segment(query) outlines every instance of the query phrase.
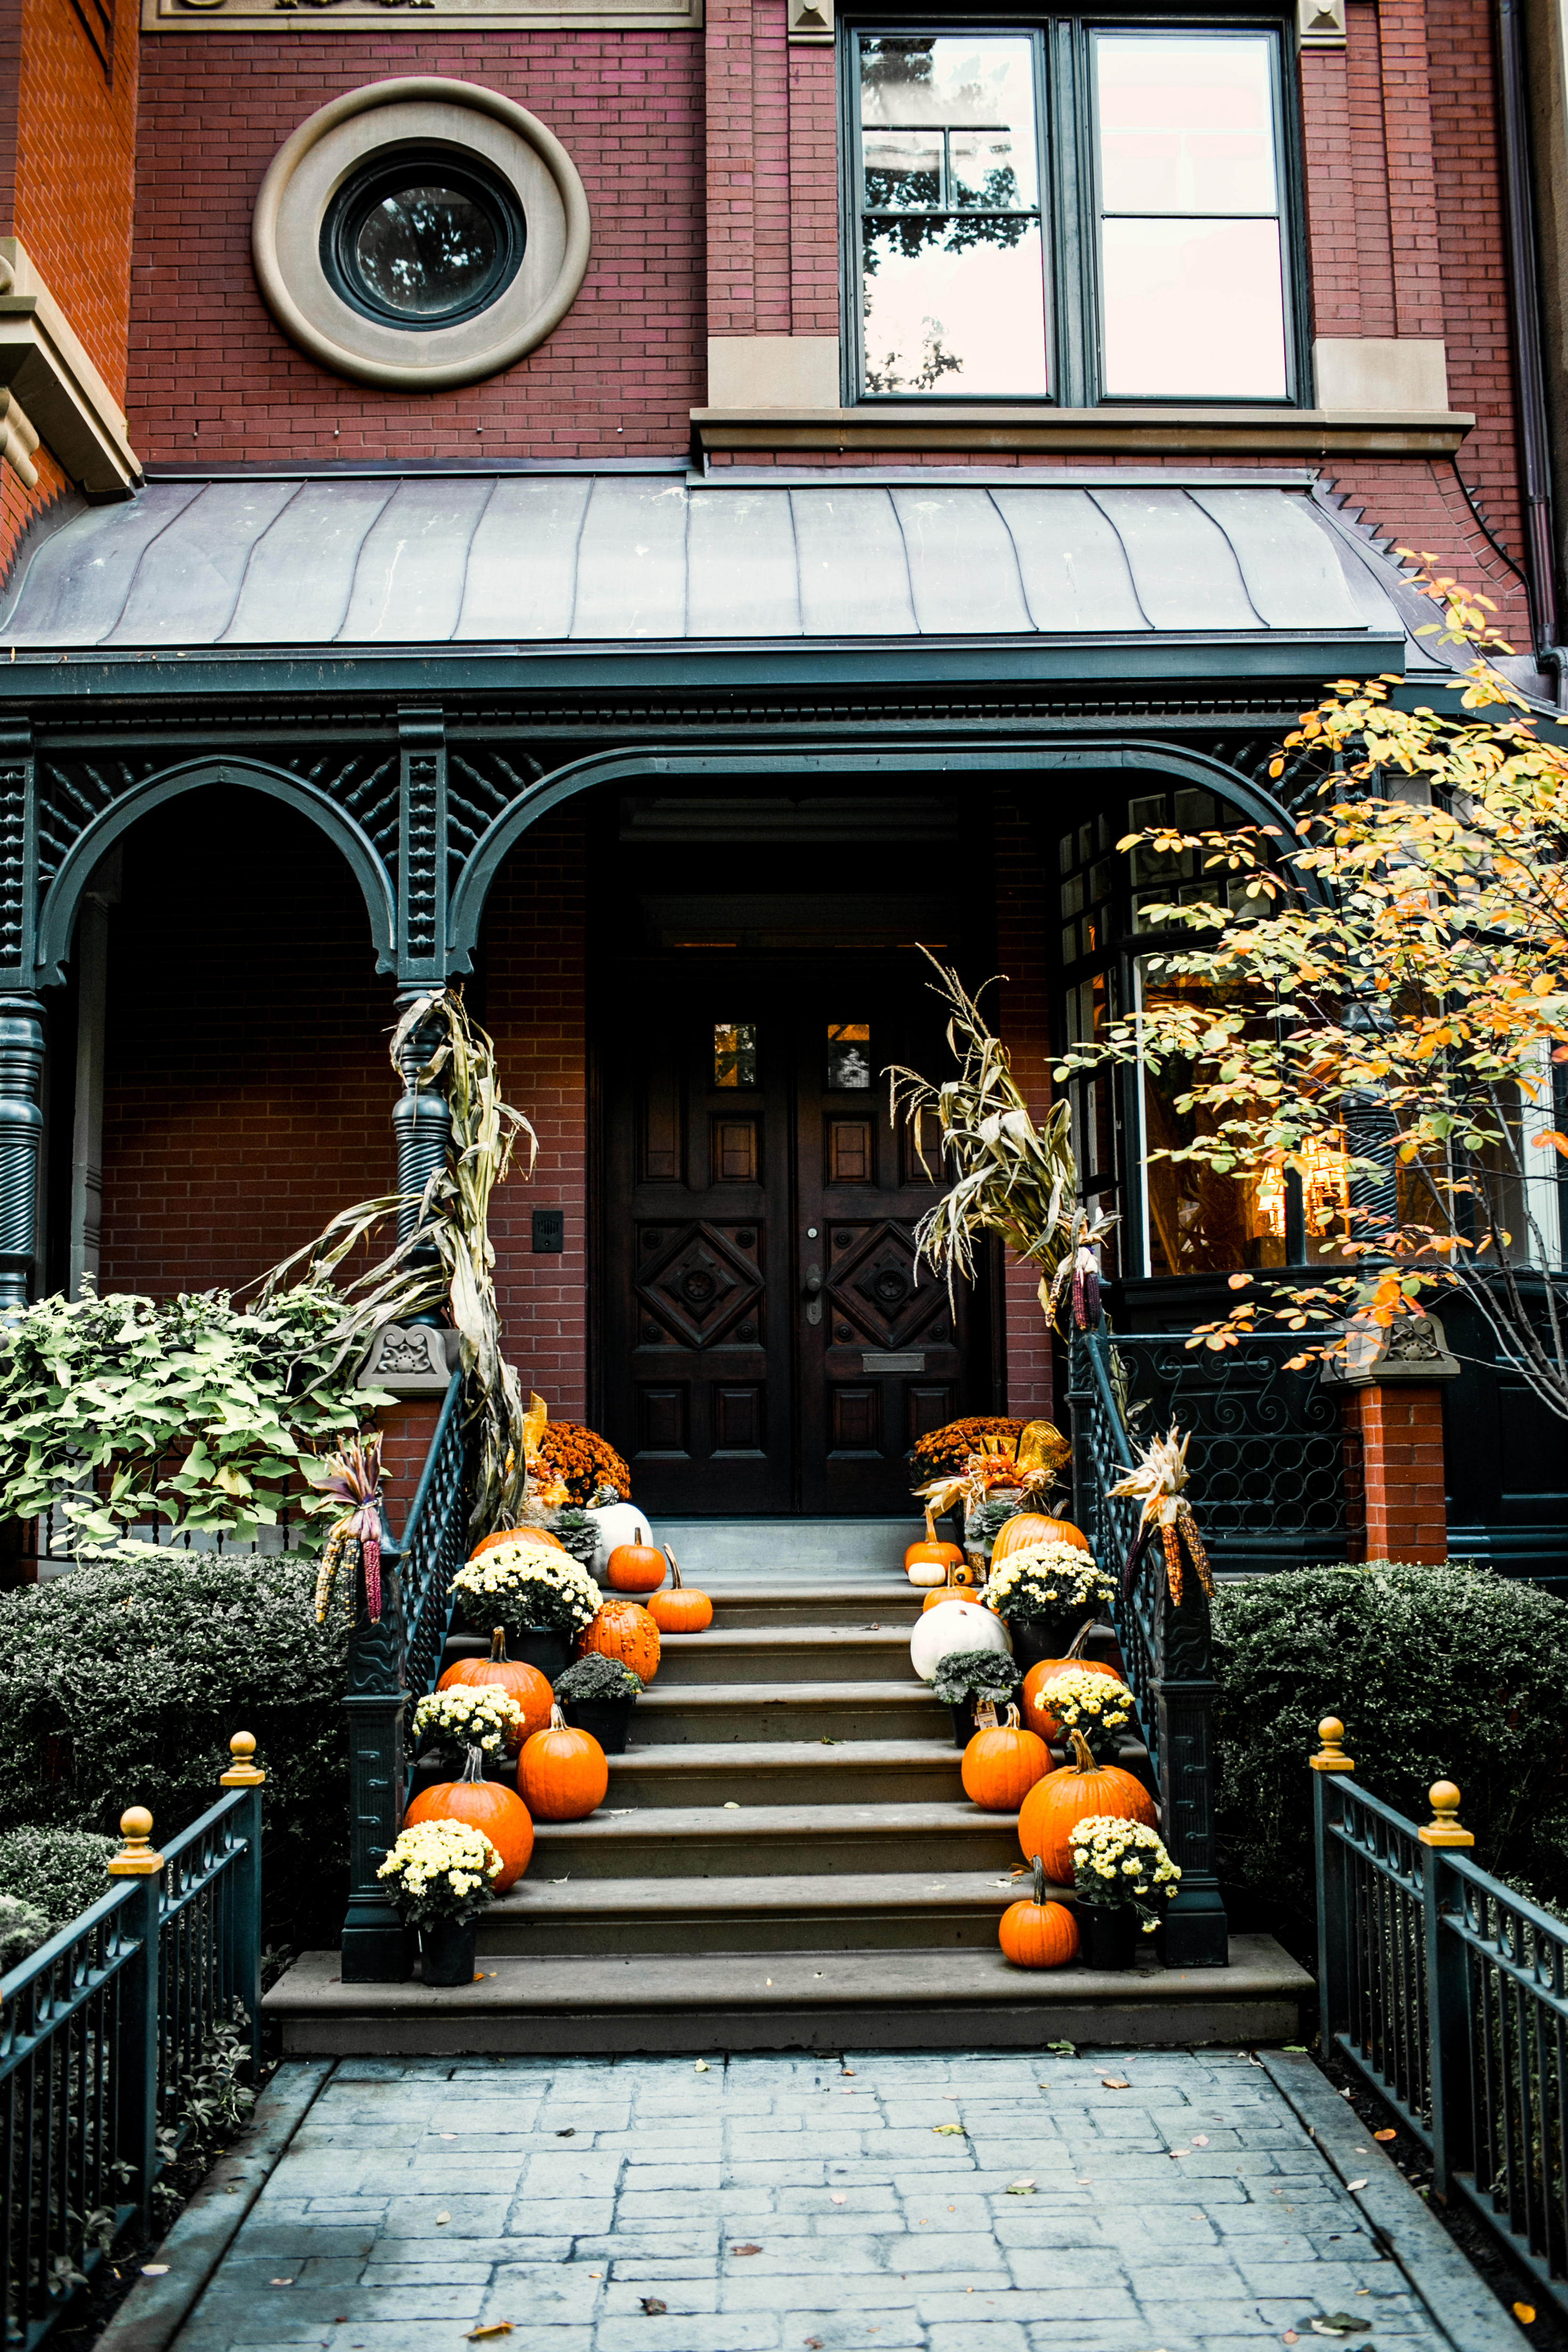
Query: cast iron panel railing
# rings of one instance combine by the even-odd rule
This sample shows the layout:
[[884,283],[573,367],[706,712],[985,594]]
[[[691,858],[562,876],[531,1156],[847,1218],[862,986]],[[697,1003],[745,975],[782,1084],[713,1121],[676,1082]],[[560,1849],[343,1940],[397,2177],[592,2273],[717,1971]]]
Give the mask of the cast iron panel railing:
[[1130,1584],[1125,1574],[1140,1526],[1140,1506],[1110,1491],[1135,1457],[1118,1399],[1121,1374],[1104,1328],[1073,1336],[1070,1366],[1075,1510],[1096,1559],[1120,1581],[1114,1621],[1159,1791],[1162,1837],[1183,1873],[1182,1885],[1164,1918],[1164,1948],[1169,1965],[1183,1967],[1225,1966],[1228,1958],[1227,1925],[1215,1868],[1214,1698],[1208,1603],[1190,1570],[1180,1607],[1171,1600],[1161,1546],[1145,1546]]
[[1446,1843],[1453,1824],[1440,1818],[1424,1832],[1356,1784],[1346,1763],[1313,1774],[1322,2032],[1324,2042],[1373,2088],[1432,2156],[1432,2193],[1467,2205],[1566,2315],[1568,2305],[1568,1927],[1481,1870],[1463,1849]]
[[1343,1559],[1351,1538],[1345,1444],[1339,1396],[1322,1386],[1314,1370],[1288,1370],[1287,1361],[1302,1351],[1299,1335],[1257,1334],[1220,1351],[1190,1346],[1191,1332],[1118,1333],[1115,1337],[1132,1399],[1147,1403],[1146,1426],[1163,1432],[1177,1422],[1190,1435],[1188,1461],[1194,1493],[1201,1495],[1204,1538],[1217,1570],[1249,1570]]
[[350,1892],[342,1941],[342,1975],[344,1982],[399,1982],[412,1972],[405,1935],[376,1873],[398,1834],[405,1807],[405,1708],[436,1685],[450,1620],[453,1580],[467,1551],[470,1467],[462,1407],[462,1375],[458,1372],[449,1384],[402,1538],[395,1542],[387,1531],[382,1553],[382,1615],[375,1624],[368,1618],[363,1591],[349,1648],[346,1706],[350,1717]]
[[261,1845],[260,1785],[237,1786],[165,1848],[162,1868],[112,1881],[104,1896],[0,1980],[0,2324],[5,2346],[29,2352],[74,2308],[77,2294],[127,2227],[150,2234],[153,2186],[185,2136],[185,2089],[223,2028],[235,2028],[248,2044],[247,2076],[256,2084],[259,2050]]

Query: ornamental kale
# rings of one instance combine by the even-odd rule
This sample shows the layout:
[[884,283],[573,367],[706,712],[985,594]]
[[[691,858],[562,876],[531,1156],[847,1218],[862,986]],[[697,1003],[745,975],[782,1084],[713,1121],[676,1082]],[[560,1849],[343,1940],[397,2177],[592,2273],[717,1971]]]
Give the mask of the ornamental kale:
[[1022,1680],[1022,1673],[1009,1654],[990,1649],[949,1653],[940,1660],[931,1684],[934,1696],[945,1705],[955,1706],[973,1700],[1005,1698]]

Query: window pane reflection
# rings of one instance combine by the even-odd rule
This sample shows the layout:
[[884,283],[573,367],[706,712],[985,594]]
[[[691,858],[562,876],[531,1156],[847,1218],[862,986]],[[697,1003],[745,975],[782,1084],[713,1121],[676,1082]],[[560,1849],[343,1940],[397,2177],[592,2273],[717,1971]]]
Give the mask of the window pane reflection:
[[830,1090],[868,1090],[872,1083],[869,1024],[863,1023],[828,1024],[827,1028],[827,1086]]
[[1106,391],[1113,395],[1154,397],[1283,398],[1288,389],[1279,230],[1277,221],[1206,223],[1122,218],[1104,221],[1102,234],[1102,294]]
[[713,1064],[713,1086],[718,1088],[752,1088],[757,1085],[757,1031],[754,1023],[718,1023],[714,1028]]
[[864,322],[867,390],[872,393],[1040,396],[1047,391],[1042,258],[1039,226],[1026,215],[1002,225],[1010,235],[976,243],[968,218],[917,226],[910,239],[887,221],[864,223]]
[[1205,34],[1186,37],[1101,35],[1096,42],[1102,208],[1108,213],[1273,214],[1277,208],[1271,43],[1266,37]]

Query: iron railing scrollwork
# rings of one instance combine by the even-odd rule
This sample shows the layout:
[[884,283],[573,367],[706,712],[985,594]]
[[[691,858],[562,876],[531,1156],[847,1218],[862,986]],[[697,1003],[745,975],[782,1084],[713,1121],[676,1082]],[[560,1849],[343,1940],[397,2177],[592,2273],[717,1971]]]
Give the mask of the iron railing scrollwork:
[[1433,2195],[1468,2207],[1568,2316],[1568,1925],[1485,1873],[1464,1850],[1445,1843],[1443,1823],[1424,1832],[1359,1785],[1344,1767],[1313,1773],[1322,2042],[1376,2091],[1431,2157]]
[[378,1623],[369,1622],[363,1593],[349,1647],[346,1705],[350,1719],[350,1890],[342,1942],[342,1978],[345,1982],[400,1982],[411,1973],[412,1958],[404,1930],[376,1874],[397,1835],[405,1808],[405,1714],[408,1703],[431,1690],[437,1680],[450,1617],[453,1580],[467,1554],[469,1472],[459,1372],[448,1388],[403,1536],[395,1543],[387,1534],[382,1554],[382,1614]]
[[78,2294],[128,2228],[143,2241],[153,2232],[153,2188],[187,2136],[189,2090],[221,2057],[216,2038],[237,2034],[248,2050],[243,2063],[253,2087],[258,2080],[261,1925],[261,1790],[258,1784],[236,1787],[163,1849],[161,1868],[113,1881],[104,1896],[0,1980],[0,2328],[5,2347],[31,2352],[76,2305]]
[[1170,1597],[1163,1552],[1157,1544],[1145,1547],[1129,1590],[1124,1580],[1141,1522],[1138,1505],[1110,1491],[1135,1456],[1120,1409],[1110,1334],[1102,1328],[1073,1334],[1069,1377],[1075,1508],[1094,1555],[1121,1583],[1114,1612],[1118,1637],[1151,1759],[1161,1808],[1161,1833],[1184,1878],[1163,1920],[1164,1951],[1168,1964],[1184,1968],[1227,1965],[1227,1924],[1215,1866],[1214,1710],[1216,1685],[1213,1675],[1208,1602],[1189,1570],[1180,1607]]

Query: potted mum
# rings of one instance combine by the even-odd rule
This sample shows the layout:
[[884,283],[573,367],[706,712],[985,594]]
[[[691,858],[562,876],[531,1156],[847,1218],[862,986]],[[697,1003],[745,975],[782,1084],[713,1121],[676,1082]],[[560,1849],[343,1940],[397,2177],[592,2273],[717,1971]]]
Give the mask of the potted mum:
[[521,1538],[515,1542],[495,1542],[467,1563],[454,1580],[454,1595],[466,1621],[477,1630],[501,1625],[511,1654],[535,1666],[553,1683],[566,1667],[574,1636],[590,1623],[603,1597],[588,1570],[568,1553]]
[[1021,1672],[1011,1656],[994,1649],[949,1653],[940,1660],[931,1684],[933,1694],[952,1709],[956,1747],[965,1748],[976,1727],[975,1708],[988,1702],[994,1706],[1009,1698],[1021,1679]]
[[1064,1666],[1036,1691],[1026,1726],[1050,1743],[1061,1744],[1074,1732],[1081,1734],[1095,1763],[1115,1762],[1122,1739],[1134,1735],[1135,1704],[1131,1691],[1112,1676],[1085,1666]]
[[482,1832],[455,1820],[439,1819],[404,1829],[378,1872],[405,1927],[417,1927],[421,1941],[423,1979],[426,1985],[455,1986],[472,1982],[475,1975],[476,1920],[492,1899],[493,1883],[503,1869],[502,1858]]
[[427,1788],[455,1778],[462,1770],[468,1750],[477,1748],[482,1757],[485,1777],[515,1784],[516,1763],[525,1719],[520,1704],[508,1691],[496,1685],[453,1685],[420,1698],[412,1723],[412,1742],[416,1760],[409,1783],[409,1800]]
[[1082,1818],[1070,1832],[1081,1961],[1087,1968],[1113,1970],[1132,1966],[1141,1924],[1142,1934],[1152,1934],[1159,1925],[1156,1902],[1175,1896],[1182,1875],[1156,1831],[1142,1823],[1099,1813]]
[[1007,1622],[1014,1636],[1016,1652],[1026,1665],[1060,1654],[1087,1616],[1097,1616],[1115,1599],[1115,1582],[1085,1550],[1058,1540],[1023,1546],[994,1566],[984,1595],[986,1603]]
[[620,1660],[591,1651],[567,1667],[554,1685],[555,1695],[567,1726],[591,1733],[607,1755],[626,1752],[633,1707],[645,1686],[640,1677]]

